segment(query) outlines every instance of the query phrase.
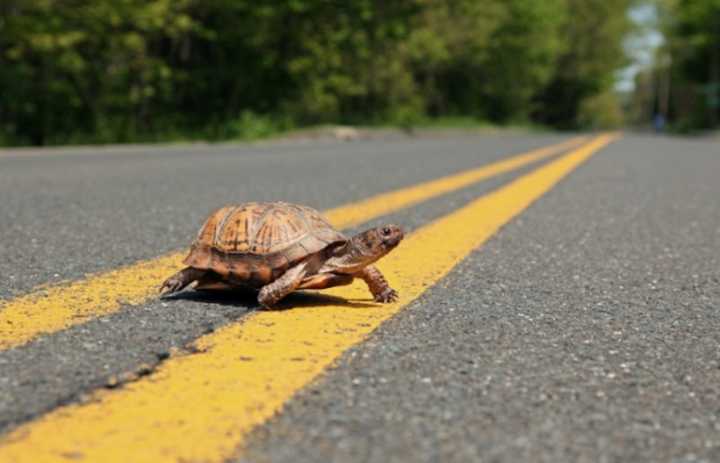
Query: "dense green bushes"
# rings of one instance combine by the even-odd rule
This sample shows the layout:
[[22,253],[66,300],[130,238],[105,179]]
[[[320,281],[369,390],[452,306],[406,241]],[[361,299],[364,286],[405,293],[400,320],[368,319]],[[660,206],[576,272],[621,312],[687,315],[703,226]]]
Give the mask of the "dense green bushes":
[[682,130],[710,129],[720,127],[720,0],[663,0],[658,3],[664,18],[663,27],[667,43],[660,51],[654,80],[657,94],[655,111],[667,113],[668,118],[675,128]]
[[0,142],[20,144],[154,140],[173,138],[253,138],[294,125],[325,123],[395,123],[408,126],[431,117],[469,117],[497,122],[536,122],[570,128],[599,125],[593,118],[599,110],[614,114],[613,101],[604,96],[612,85],[614,71],[623,64],[622,41],[627,25],[625,13],[629,0],[310,0],[263,1],[233,0],[5,0],[0,3]]

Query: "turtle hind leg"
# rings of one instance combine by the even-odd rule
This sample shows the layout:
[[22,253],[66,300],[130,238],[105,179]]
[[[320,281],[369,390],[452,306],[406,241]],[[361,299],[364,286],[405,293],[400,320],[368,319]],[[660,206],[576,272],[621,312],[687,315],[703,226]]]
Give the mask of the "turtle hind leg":
[[202,270],[191,267],[188,267],[178,272],[166,280],[162,285],[159,291],[161,296],[171,294],[180,291],[191,283],[205,276],[206,270]]
[[195,290],[201,291],[210,290],[208,291],[223,290],[233,290],[243,287],[240,285],[234,285],[225,280],[222,276],[212,271],[206,271],[197,281],[197,283],[194,287]]

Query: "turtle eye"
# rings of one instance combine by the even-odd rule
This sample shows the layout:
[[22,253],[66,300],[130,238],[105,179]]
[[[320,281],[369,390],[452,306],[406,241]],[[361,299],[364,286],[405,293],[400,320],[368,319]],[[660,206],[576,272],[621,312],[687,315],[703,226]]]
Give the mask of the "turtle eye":
[[388,227],[384,227],[382,230],[382,234],[386,236],[391,234],[392,230]]

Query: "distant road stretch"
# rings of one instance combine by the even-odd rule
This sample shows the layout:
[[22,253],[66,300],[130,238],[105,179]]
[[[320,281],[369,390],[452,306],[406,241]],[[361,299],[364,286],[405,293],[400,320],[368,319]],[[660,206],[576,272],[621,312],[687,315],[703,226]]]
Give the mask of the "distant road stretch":
[[[720,196],[720,144],[709,141],[608,133],[569,135],[486,135],[437,138],[203,146],[44,150],[0,153],[0,462],[361,462],[568,461],[720,462]],[[299,202],[322,210],[331,222],[348,234],[385,223],[400,224],[407,238],[378,265],[401,298],[393,304],[375,304],[363,282],[344,287],[292,294],[277,311],[260,311],[252,294],[186,292],[166,300],[157,299],[158,284],[177,270],[206,214],[223,204],[272,200]]]

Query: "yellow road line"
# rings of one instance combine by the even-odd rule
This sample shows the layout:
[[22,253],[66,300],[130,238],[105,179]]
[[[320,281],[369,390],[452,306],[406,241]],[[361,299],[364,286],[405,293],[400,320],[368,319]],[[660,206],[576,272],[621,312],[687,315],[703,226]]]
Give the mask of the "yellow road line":
[[[41,288],[31,293],[0,304],[0,350],[11,348],[28,342],[39,335],[58,331],[119,310],[123,304],[140,304],[155,295],[159,282],[180,269],[185,253],[175,252],[153,259],[144,261],[125,267],[93,275],[78,281]],[[535,150],[479,168],[412,186],[326,211],[326,215],[339,228],[346,228],[457,189],[504,172],[508,172],[575,146],[584,141],[584,137],[578,137],[559,144]]]
[[238,323],[229,325],[196,341],[199,353],[169,358],[150,376],[116,390],[96,392],[88,403],[63,407],[17,429],[0,440],[0,462],[39,463],[66,460],[96,462],[171,462],[188,461],[221,462],[240,451],[245,436],[252,428],[273,416],[294,393],[315,378],[348,348],[361,341],[384,321],[394,315],[445,275],[462,259],[589,157],[614,139],[613,135],[602,135],[584,146],[542,167],[418,230],[382,261],[379,266],[401,297],[396,304],[369,306],[369,292],[360,284],[326,291],[350,302],[331,299],[326,304],[283,311],[260,311]]
[[560,144],[539,149],[485,166],[460,173],[451,175],[388,193],[377,195],[351,205],[329,210],[324,213],[332,223],[343,228],[347,228],[358,225],[373,218],[382,216],[469,185],[491,177],[515,170],[531,163],[559,153],[564,150],[573,148],[585,141],[586,137],[577,137]]

